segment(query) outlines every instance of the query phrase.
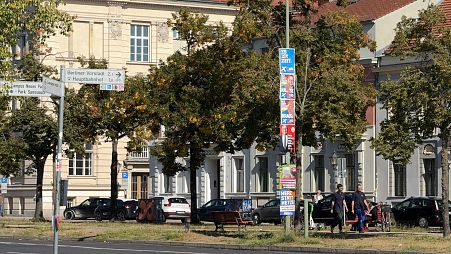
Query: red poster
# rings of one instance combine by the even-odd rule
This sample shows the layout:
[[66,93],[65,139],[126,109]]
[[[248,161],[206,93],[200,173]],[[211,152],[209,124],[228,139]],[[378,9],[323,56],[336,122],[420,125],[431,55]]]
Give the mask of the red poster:
[[281,123],[280,128],[280,148],[282,152],[286,152],[295,153],[295,129],[296,129],[294,124],[290,124],[286,125]]

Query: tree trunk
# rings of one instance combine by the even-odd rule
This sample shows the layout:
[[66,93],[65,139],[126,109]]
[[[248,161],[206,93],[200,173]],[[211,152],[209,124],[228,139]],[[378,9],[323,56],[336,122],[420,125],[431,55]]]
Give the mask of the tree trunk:
[[202,150],[199,145],[193,142],[190,145],[190,166],[189,164],[190,172],[190,183],[191,205],[191,222],[194,223],[200,223],[199,219],[197,215],[197,170],[200,166],[202,161],[200,158],[202,158]]
[[296,140],[296,195],[296,200],[295,213],[294,224],[296,229],[300,230],[301,228],[302,220],[302,216],[304,216],[300,214],[300,209],[301,201],[303,197],[302,192],[302,133],[301,135],[302,127],[302,123],[300,123],[298,128],[296,128],[296,132],[295,136],[297,137]]
[[442,196],[443,208],[442,212],[443,222],[443,237],[448,238],[450,235],[449,207],[448,203],[449,197],[449,170],[448,153],[449,131],[446,127],[441,129],[441,138],[442,144],[441,157],[442,179]]
[[42,193],[43,187],[43,176],[45,163],[45,159],[41,160],[39,160],[34,162],[36,167],[37,175],[36,186],[35,211],[33,219],[35,221],[41,221],[45,220],[43,213]]
[[110,220],[114,221],[116,217],[117,212],[117,208],[116,206],[118,195],[118,181],[117,183],[118,171],[117,169],[118,165],[118,141],[115,137],[113,140],[112,138],[112,151],[111,172],[111,199],[112,219]]

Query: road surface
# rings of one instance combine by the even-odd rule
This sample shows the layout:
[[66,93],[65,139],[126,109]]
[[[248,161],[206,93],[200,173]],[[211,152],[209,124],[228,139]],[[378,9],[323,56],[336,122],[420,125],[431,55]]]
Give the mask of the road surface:
[[[148,243],[124,242],[110,242],[88,241],[59,241],[59,254],[120,254],[148,253],[151,254],[229,254],[232,252],[238,252],[241,254],[260,254],[264,253],[273,254],[286,254],[289,252],[271,251],[264,251],[260,250],[256,251],[248,250],[236,250],[212,248],[193,247],[181,246],[157,245]],[[0,239],[0,254],[49,254],[53,253],[53,241],[9,239]]]

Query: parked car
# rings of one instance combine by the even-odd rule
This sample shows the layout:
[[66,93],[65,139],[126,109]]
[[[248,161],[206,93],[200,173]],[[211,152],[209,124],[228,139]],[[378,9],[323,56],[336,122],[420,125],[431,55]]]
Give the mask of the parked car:
[[220,211],[225,211],[226,209],[226,199],[212,199],[200,207],[197,212],[200,221],[213,221],[213,216],[212,218],[211,212]]
[[[430,226],[441,226],[443,222],[442,217],[442,203],[441,199],[432,198],[426,197],[411,197],[407,199],[396,205],[392,208],[392,212],[394,216],[396,222],[401,224],[416,225],[421,227],[426,228]],[[448,203],[451,211],[451,205],[448,201]]]
[[254,224],[259,224],[263,222],[268,222],[276,224],[276,225],[281,223],[280,208],[280,199],[277,198],[269,201],[260,208],[255,209],[252,213],[252,219],[254,222]]
[[97,207],[101,204],[105,203],[107,201],[111,199],[107,198],[90,198],[85,200],[80,204],[76,206],[66,208],[63,213],[65,219],[71,220],[78,219],[82,219],[95,218],[94,212]]
[[186,199],[184,197],[180,197],[174,196],[168,197],[164,196],[166,197],[155,197],[157,198],[161,198],[162,200],[162,204],[163,216],[162,221],[165,221],[167,219],[180,219],[184,223],[186,218],[190,217],[191,211],[190,206]]
[[209,201],[200,207],[197,211],[199,221],[208,221],[212,222],[213,220],[212,212],[223,211],[240,211],[242,218],[246,220],[251,218],[251,199],[243,199],[231,198],[229,199],[213,199]]
[[[333,220],[335,219],[330,211],[331,211],[332,204],[333,194],[329,194],[317,203],[313,205],[312,217],[315,223],[325,223],[323,224],[328,225],[332,224]],[[352,208],[352,197],[353,193],[345,193],[345,198],[346,204],[348,208],[348,212],[346,214],[346,218],[349,219],[354,219],[355,217],[351,210]]]
[[136,219],[136,217],[138,209],[138,201],[136,200],[124,200],[124,206],[126,211],[125,218],[128,219]]
[[[114,215],[113,216],[112,203],[110,199],[106,200],[95,209],[94,214],[95,218],[97,221],[101,221],[105,219],[108,220],[112,219]],[[124,221],[125,220],[126,212],[126,208],[124,207],[124,203],[123,201],[118,199],[117,201],[116,199],[116,219],[120,221]]]

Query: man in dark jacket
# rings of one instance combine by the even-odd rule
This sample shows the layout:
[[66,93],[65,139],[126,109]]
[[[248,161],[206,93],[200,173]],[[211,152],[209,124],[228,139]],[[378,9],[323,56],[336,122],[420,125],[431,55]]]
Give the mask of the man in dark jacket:
[[348,211],[348,209],[346,205],[345,198],[343,191],[343,187],[342,184],[338,184],[337,187],[337,191],[333,194],[332,203],[331,214],[332,212],[334,216],[334,220],[331,225],[331,233],[335,233],[333,231],[335,226],[338,225],[339,227],[339,232],[341,233],[344,231],[342,230],[344,223],[344,218],[345,210]]

